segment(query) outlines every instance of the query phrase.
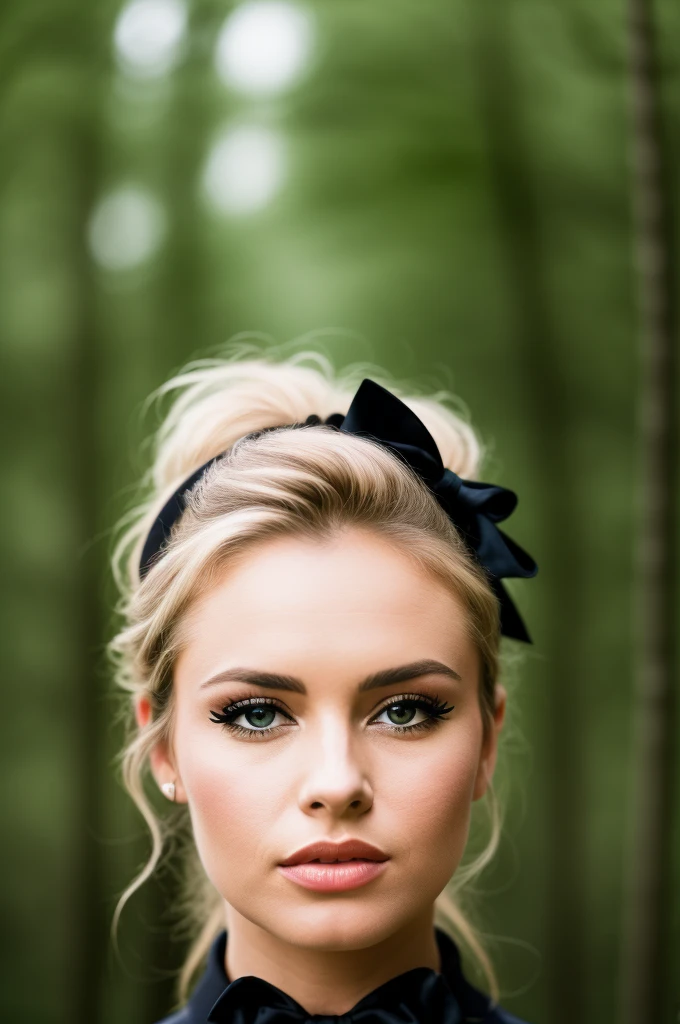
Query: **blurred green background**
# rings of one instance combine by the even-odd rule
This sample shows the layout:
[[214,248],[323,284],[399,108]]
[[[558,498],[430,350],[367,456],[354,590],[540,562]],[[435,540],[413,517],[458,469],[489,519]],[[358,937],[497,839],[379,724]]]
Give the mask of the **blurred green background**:
[[[499,766],[508,809],[501,852],[477,884],[479,915],[500,975],[505,1007],[535,1024],[601,1024],[617,1018],[633,772],[633,596],[639,324],[631,191],[628,57],[624,4],[589,0],[328,0],[309,2],[6,0],[0,15],[0,319],[3,354],[5,581],[2,611],[5,689],[3,761],[6,944],[2,962],[3,1020],[34,1024],[151,1024],[170,1009],[172,974],[185,949],[170,914],[177,885],[171,869],[136,895],[123,914],[118,960],[107,934],[116,898],[147,856],[146,832],[116,777],[114,759],[123,737],[103,652],[114,625],[115,592],[107,570],[114,524],[130,505],[149,453],[142,442],[156,423],[140,417],[144,397],[189,359],[213,354],[237,335],[324,351],[337,366],[366,359],[423,388],[449,387],[462,398],[490,452],[484,477],[517,490],[521,503],[507,531],[539,561],[539,577],[511,587],[535,640],[513,677],[508,741]],[[660,90],[674,182],[678,175],[680,7],[660,0],[652,10],[660,48]],[[678,898],[667,900],[668,962],[680,964]],[[663,1020],[676,1020],[680,996],[670,983],[663,995]],[[678,814],[667,825],[678,850]]]

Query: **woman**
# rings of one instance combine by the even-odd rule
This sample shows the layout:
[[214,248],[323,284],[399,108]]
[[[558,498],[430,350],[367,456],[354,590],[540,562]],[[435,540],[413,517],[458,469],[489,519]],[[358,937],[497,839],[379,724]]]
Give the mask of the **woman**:
[[[374,380],[334,374],[326,360],[307,352],[283,361],[241,350],[231,358],[198,362],[160,389],[178,394],[159,432],[151,497],[119,543],[115,559],[125,624],[111,643],[119,682],[130,694],[134,728],[123,759],[125,783],[152,831],[153,849],[149,862],[122,897],[116,912],[159,863],[166,831],[143,787],[146,768],[187,825],[187,885],[197,936],[180,978],[179,1009],[163,1024],[285,1024],[318,1020],[358,1024],[519,1023],[498,1005],[498,986],[489,957],[451,893],[486,863],[497,845],[500,826],[491,784],[507,696],[498,680],[500,635],[530,640],[500,577],[535,575],[535,562],[494,525],[511,514],[517,497],[505,488],[474,482],[481,452],[472,427],[436,398],[399,398]],[[475,864],[455,877],[467,843],[472,803],[487,795],[492,813],[492,842]],[[486,975],[491,997],[474,987],[463,974],[457,940],[463,941]]]

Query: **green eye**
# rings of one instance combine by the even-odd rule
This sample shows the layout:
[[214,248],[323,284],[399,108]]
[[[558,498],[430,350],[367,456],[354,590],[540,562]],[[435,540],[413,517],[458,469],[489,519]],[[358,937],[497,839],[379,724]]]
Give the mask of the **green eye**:
[[[283,713],[276,702],[268,698],[254,698],[240,701],[224,707],[221,712],[211,711],[211,721],[222,724],[235,729],[241,729],[245,732],[253,731],[254,732],[271,731],[271,724],[277,712]],[[252,728],[248,729],[241,726],[235,725],[235,720],[244,716]]]
[[[263,738],[285,727],[272,725],[277,713],[292,721],[291,717],[273,698],[253,697],[244,699],[224,707],[221,712],[211,711],[211,721],[221,725],[232,731],[234,735],[249,739]],[[390,721],[379,723],[381,727],[398,735],[436,727],[446,714],[453,710],[455,706],[448,706],[437,697],[433,698],[424,695],[412,694],[393,699],[381,709],[372,721],[377,721],[379,716],[388,715]],[[414,715],[419,709],[427,716],[421,721],[413,724]],[[236,720],[242,717],[246,719],[248,726],[239,725]]]
[[[390,716],[392,726],[396,732],[411,732],[424,728],[430,728],[438,724],[445,714],[452,710],[455,706],[448,707],[437,698],[433,699],[422,695],[408,695],[392,701],[381,710],[380,715],[386,714]],[[418,709],[427,716],[425,720],[412,724],[414,714]]]

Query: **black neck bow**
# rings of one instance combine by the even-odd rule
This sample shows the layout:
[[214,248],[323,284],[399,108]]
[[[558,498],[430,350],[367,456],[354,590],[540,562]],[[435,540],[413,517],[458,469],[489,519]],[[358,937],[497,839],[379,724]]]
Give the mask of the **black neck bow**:
[[462,1018],[459,1004],[443,975],[429,968],[419,967],[406,972],[390,980],[363,998],[347,1014],[337,1015],[308,1014],[300,1004],[275,986],[255,976],[243,976],[230,983],[209,1012],[208,1021],[212,1024],[427,1024],[461,1024]]
[[[402,459],[426,484],[459,531],[476,560],[486,570],[490,584],[499,600],[501,634],[530,644],[531,639],[516,607],[500,580],[511,577],[531,578],[539,570],[532,557],[495,525],[513,513],[518,501],[516,493],[498,485],[466,480],[444,466],[434,439],[417,415],[401,399],[367,377],[357,389],[346,415],[336,412],[323,421],[315,414],[310,415],[302,426],[324,423],[345,432],[378,442]],[[209,460],[180,485],[160,512],[149,532],[140,561],[140,577],[144,576],[169,538],[171,529],[184,510],[186,495],[210,465],[222,457],[223,453]]]

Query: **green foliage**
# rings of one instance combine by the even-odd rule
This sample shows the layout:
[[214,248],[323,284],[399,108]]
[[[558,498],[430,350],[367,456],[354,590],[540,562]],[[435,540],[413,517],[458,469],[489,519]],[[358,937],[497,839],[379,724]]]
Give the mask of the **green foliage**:
[[[213,67],[214,43],[231,4],[194,0],[179,60],[165,76],[137,80],[117,68],[112,40],[118,5],[60,0],[35,6],[11,2],[0,21],[0,329],[3,345],[5,585],[2,603],[7,738],[4,745],[7,947],[2,963],[5,1020],[148,1024],[168,1010],[170,969],[182,958],[165,907],[176,890],[170,874],[134,899],[121,930],[122,967],[112,952],[107,931],[114,902],[145,855],[144,832],[115,779],[114,758],[123,737],[103,658],[115,596],[106,572],[114,522],[129,507],[145,461],[139,405],[176,367],[246,331],[320,346],[338,364],[365,358],[423,386],[452,388],[463,399],[491,452],[484,476],[518,490],[521,501],[510,532],[542,566],[537,580],[513,588],[536,643],[513,680],[511,722],[515,736],[499,767],[509,777],[507,836],[479,899],[509,1009],[528,1020],[558,1022],[556,992],[583,1024],[612,1018],[617,989],[631,750],[632,611],[637,321],[630,193],[627,57],[620,4],[502,0],[313,2],[314,46],[310,67],[291,88],[267,97],[246,96],[221,84]],[[249,213],[227,215],[211,206],[201,185],[210,148],[224,125],[252,125],[278,134],[285,148],[284,179],[268,204]],[[165,223],[158,247],[128,269],[108,269],[93,258],[92,225],[99,201],[126,184],[141,188],[159,203]],[[665,114],[670,125],[678,115],[677,9],[659,4],[663,32]]]

